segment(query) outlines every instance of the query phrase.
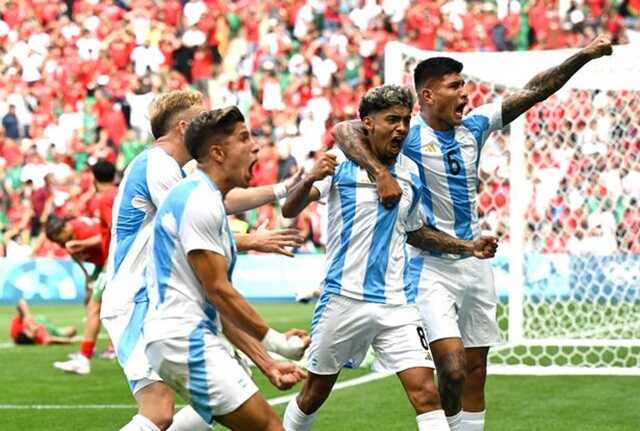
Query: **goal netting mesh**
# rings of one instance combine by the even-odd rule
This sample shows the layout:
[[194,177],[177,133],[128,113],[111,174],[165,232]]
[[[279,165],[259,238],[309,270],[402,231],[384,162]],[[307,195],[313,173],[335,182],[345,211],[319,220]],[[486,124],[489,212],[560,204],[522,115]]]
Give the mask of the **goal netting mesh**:
[[[614,55],[588,64],[557,94],[537,105],[505,129],[492,135],[485,144],[479,165],[478,208],[483,231],[497,234],[501,240],[499,252],[493,263],[500,304],[497,317],[505,344],[491,350],[490,367],[493,372],[550,374],[557,373],[640,374],[640,176],[640,55],[640,46],[615,46]],[[499,100],[511,91],[521,87],[537,72],[560,63],[572,50],[495,53],[445,53],[463,62],[470,98],[470,108]],[[385,82],[412,86],[412,71],[418,61],[440,53],[422,51],[393,41],[387,45],[385,56]]]

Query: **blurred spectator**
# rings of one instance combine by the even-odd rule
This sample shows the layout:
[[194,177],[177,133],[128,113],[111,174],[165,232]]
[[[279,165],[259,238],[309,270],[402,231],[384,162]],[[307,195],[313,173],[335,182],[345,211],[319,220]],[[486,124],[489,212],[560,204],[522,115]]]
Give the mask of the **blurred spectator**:
[[2,125],[4,129],[5,133],[7,137],[15,140],[20,138],[19,125],[18,119],[16,113],[16,109],[14,105],[10,105],[9,110],[2,120]]

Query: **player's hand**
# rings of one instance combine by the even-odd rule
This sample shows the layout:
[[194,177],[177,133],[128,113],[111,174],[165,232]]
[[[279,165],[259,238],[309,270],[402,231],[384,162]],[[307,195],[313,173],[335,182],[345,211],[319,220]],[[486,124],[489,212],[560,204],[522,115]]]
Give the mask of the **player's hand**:
[[80,253],[86,249],[86,247],[82,241],[80,240],[70,240],[65,243],[65,249],[71,254],[75,254]]
[[608,56],[612,54],[612,44],[609,38],[605,35],[601,35],[597,37],[583,49],[584,53],[588,54],[591,59],[596,59],[604,56]]
[[337,166],[337,159],[335,155],[321,152],[313,167],[306,177],[305,180],[311,183],[321,180],[330,175],[333,175]]
[[294,257],[293,253],[288,250],[287,247],[297,248],[304,243],[304,239],[298,230],[294,229],[288,229],[268,230],[266,226],[269,220],[265,220],[258,228],[255,232],[251,234],[253,245],[252,249],[266,253],[274,253],[284,255],[290,257]]
[[472,252],[473,256],[479,259],[486,259],[494,257],[497,251],[498,239],[492,236],[482,236],[472,242]]
[[275,362],[264,370],[265,375],[275,387],[281,390],[285,390],[289,389],[299,382],[307,378],[307,373],[293,363]]
[[310,336],[303,330],[294,328],[285,332],[284,334],[287,340],[288,348],[285,353],[289,354],[283,354],[286,358],[298,361],[303,357],[306,350],[310,344],[311,340]]
[[377,191],[383,205],[387,208],[392,208],[400,201],[402,194],[402,190],[395,178],[387,171],[384,170],[376,176],[376,181]]

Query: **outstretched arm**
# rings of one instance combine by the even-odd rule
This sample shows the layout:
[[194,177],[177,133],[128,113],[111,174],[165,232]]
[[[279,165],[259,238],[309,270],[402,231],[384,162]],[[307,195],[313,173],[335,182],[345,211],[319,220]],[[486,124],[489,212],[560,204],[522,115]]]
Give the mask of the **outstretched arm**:
[[392,207],[399,201],[402,195],[402,190],[397,182],[387,169],[373,154],[365,143],[366,139],[361,123],[358,119],[353,121],[346,121],[336,124],[332,130],[332,134],[336,144],[348,158],[366,170],[376,181],[377,189],[381,202],[387,207]]
[[505,98],[502,104],[502,122],[505,126],[539,102],[545,100],[557,91],[580,69],[590,61],[612,53],[612,46],[610,40],[605,36],[599,36],[586,47],[567,59],[561,64],[544,71],[536,75],[526,84],[524,88]]
[[228,214],[236,214],[253,209],[278,199],[286,197],[295,184],[299,182],[302,172],[300,169],[295,175],[280,183],[273,185],[245,188],[235,188],[228,192],[225,198],[225,208]]
[[426,251],[431,251],[441,253],[447,253],[461,255],[471,255],[477,258],[482,259],[490,258],[494,256],[497,249],[497,238],[493,237],[481,237],[475,240],[460,240],[440,231],[434,229],[423,225],[419,230],[408,233],[407,242],[411,245]]
[[274,253],[281,254],[286,256],[293,257],[293,254],[286,248],[291,247],[293,248],[301,246],[304,242],[304,238],[297,229],[284,229],[270,230],[266,229],[266,222],[254,232],[247,234],[235,234],[234,237],[238,251],[257,251],[265,253]]

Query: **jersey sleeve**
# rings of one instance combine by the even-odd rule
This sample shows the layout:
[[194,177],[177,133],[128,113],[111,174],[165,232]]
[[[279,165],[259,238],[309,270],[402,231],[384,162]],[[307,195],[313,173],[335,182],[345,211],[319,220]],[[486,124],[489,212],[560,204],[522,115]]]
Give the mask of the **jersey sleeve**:
[[150,196],[153,203],[157,209],[165,198],[171,188],[181,180],[183,176],[180,167],[176,161],[168,155],[157,153],[149,157],[147,169],[147,182]]
[[481,149],[490,133],[491,133],[502,128],[502,107],[501,103],[492,103],[483,105],[475,109],[468,114],[463,121],[463,125],[472,132],[479,147]]
[[178,233],[180,241],[183,245],[186,254],[194,250],[207,250],[225,256],[225,244],[224,239],[226,234],[225,221],[226,215],[222,209],[222,205],[216,205],[215,202],[210,205],[202,205],[202,201],[212,201],[210,196],[203,198],[199,193],[195,193],[190,198],[181,219],[181,225]]

